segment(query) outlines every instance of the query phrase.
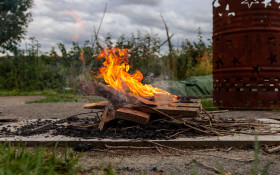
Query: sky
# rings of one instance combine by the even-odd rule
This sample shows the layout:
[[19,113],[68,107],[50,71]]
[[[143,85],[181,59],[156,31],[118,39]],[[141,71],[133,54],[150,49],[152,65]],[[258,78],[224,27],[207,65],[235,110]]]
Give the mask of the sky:
[[[122,34],[128,36],[139,31],[144,34],[148,33],[159,36],[162,42],[166,40],[166,32],[160,14],[163,16],[168,26],[170,34],[174,34],[172,41],[173,46],[178,46],[183,40],[188,39],[192,41],[197,40],[197,30],[200,26],[202,32],[204,41],[211,38],[212,34],[212,0],[82,0],[34,0],[34,7],[31,9],[33,20],[29,25],[27,31],[27,37],[35,37],[41,45],[41,52],[49,52],[53,46],[57,48],[57,43],[63,43],[69,49],[73,40],[83,45],[86,40],[92,40],[94,27],[97,29],[100,23],[106,3],[107,3],[107,8],[99,35],[102,40],[109,32],[115,42]],[[22,41],[22,47],[25,45],[26,41]]]

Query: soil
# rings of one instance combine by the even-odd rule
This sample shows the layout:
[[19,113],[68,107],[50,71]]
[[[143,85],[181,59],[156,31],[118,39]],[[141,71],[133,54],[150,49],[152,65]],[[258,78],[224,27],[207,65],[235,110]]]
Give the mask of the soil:
[[[183,174],[189,174],[194,171],[197,171],[197,174],[215,174],[215,172],[204,167],[198,164],[192,164],[186,165],[190,160],[194,158],[212,167],[222,167],[226,171],[238,174],[250,174],[250,170],[253,166],[253,162],[242,162],[210,156],[195,155],[198,154],[205,154],[233,158],[241,158],[248,159],[253,157],[254,153],[252,149],[248,149],[248,150],[233,148],[229,151],[227,149],[201,150],[188,150],[188,153],[181,153],[165,149],[140,150],[140,149],[135,150],[127,149],[113,150],[101,148],[88,148],[88,151],[83,154],[82,161],[79,162],[82,167],[93,169],[105,167],[110,163],[122,174]],[[4,109],[0,116],[13,118],[16,117],[20,120],[29,119],[40,119],[65,118],[76,114],[90,112],[87,110],[81,107],[88,102],[47,103],[35,104],[25,104],[26,101],[31,101],[45,98],[41,96],[24,96],[16,97],[11,96],[7,97],[0,97],[0,106]],[[249,119],[262,118],[280,118],[280,112],[264,111],[230,111],[228,112],[215,114],[216,117]],[[280,174],[280,155],[279,152],[269,170],[269,174]],[[259,155],[260,157],[260,168],[261,170],[273,155],[268,155],[261,151]],[[82,118],[91,118],[93,114],[85,114]],[[80,145],[85,147],[80,149],[86,150],[86,145]],[[79,151],[78,147],[75,148]]]

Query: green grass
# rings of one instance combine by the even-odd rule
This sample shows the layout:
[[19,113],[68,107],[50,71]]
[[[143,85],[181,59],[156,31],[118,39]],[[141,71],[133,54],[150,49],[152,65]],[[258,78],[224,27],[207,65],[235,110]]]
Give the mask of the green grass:
[[45,148],[41,147],[31,150],[27,150],[25,144],[21,143],[16,146],[12,146],[10,143],[0,144],[0,175],[18,175],[16,174],[25,175],[51,175],[60,174],[73,175],[79,173],[81,169],[77,164],[81,155],[75,155],[73,151],[67,147],[63,150],[58,150],[57,145],[53,148]]
[[14,89],[16,90],[0,90],[0,96],[19,96],[34,95],[53,95],[57,94],[57,90],[51,90],[35,91],[26,91],[18,90]]
[[202,98],[201,101],[202,107],[206,110],[210,111],[214,111],[219,110],[218,108],[214,107],[213,100],[214,99]]

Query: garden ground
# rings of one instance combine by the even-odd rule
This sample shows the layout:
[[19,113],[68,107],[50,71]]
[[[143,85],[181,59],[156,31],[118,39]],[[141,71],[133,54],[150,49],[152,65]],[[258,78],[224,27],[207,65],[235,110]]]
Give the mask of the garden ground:
[[[188,153],[181,153],[167,149],[153,150],[113,150],[96,148],[91,151],[84,153],[79,163],[83,168],[92,169],[99,169],[105,172],[110,166],[122,173],[135,174],[190,174],[193,172],[198,172],[195,174],[216,174],[213,170],[208,169],[198,163],[194,164],[188,164],[193,158],[212,167],[226,170],[224,171],[238,174],[249,174],[254,165],[254,162],[242,162],[229,159],[236,158],[249,159],[254,158],[254,152],[253,148],[247,149],[243,149],[233,148],[230,150],[227,148],[218,149],[220,148],[199,150],[188,150]],[[0,117],[16,117],[20,119],[35,119],[64,118],[79,113],[86,112],[82,106],[89,101],[84,100],[77,102],[42,103],[25,104],[28,101],[40,100],[46,97],[43,96],[6,96],[4,97],[0,97],[0,106],[4,109]],[[264,111],[230,111],[230,112],[214,114],[218,117],[251,118],[280,118],[280,112]],[[275,158],[273,163],[270,168],[268,174],[280,174],[280,153]],[[263,169],[266,163],[271,159],[272,155],[268,155],[261,150],[259,155],[260,157],[260,169]]]

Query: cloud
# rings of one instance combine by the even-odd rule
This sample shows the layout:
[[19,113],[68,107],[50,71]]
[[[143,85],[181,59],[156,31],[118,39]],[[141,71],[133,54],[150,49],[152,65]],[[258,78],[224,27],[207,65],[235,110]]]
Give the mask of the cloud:
[[[143,33],[149,33],[157,35],[161,38],[162,42],[166,39],[166,34],[164,26],[160,16],[162,14],[169,28],[170,33],[175,33],[172,42],[176,45],[187,38],[192,41],[197,39],[197,30],[200,26],[204,39],[211,38],[212,32],[212,0],[199,1],[195,0],[177,0],[173,1],[167,0],[107,0],[107,9],[99,35],[103,39],[109,32],[115,41],[123,34],[128,36],[139,31]],[[87,1],[73,0],[35,0],[35,6],[31,11],[33,16],[33,20],[28,27],[28,36],[34,36],[41,43],[43,51],[50,51],[51,47],[56,47],[56,43],[60,42],[66,45],[67,49],[71,47],[73,37],[79,36],[78,42],[82,45],[85,40],[91,40],[94,28],[98,28],[105,7],[106,1],[102,0]],[[68,15],[72,13],[76,15]]]
[[162,1],[163,0],[140,0],[142,1],[138,0],[118,0],[122,3],[127,4],[131,4],[144,5],[151,6],[155,6],[159,5]]

